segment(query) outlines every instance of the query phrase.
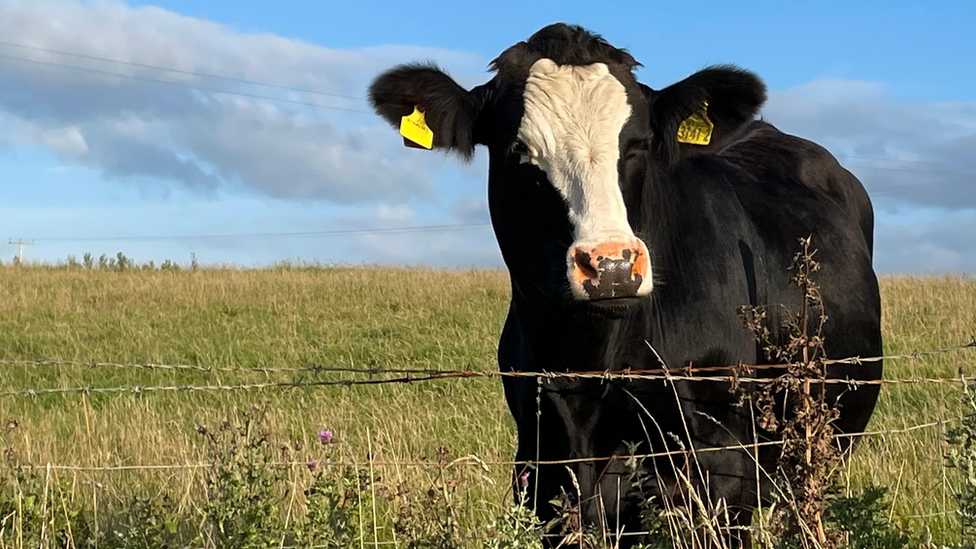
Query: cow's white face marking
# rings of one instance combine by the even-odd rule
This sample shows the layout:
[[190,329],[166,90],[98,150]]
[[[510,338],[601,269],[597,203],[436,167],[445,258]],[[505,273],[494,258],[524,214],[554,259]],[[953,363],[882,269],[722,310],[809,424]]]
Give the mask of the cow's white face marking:
[[562,195],[569,205],[569,214],[576,231],[576,239],[587,240],[617,232],[632,237],[618,180],[619,135],[631,112],[624,86],[611,74],[605,64],[597,63],[587,66],[559,66],[549,59],[543,57],[532,65],[524,90],[524,111],[518,135],[528,149],[526,160],[538,165],[546,174],[550,182]]
[[[551,59],[541,58],[531,66],[524,90],[524,112],[517,135],[528,151],[521,159],[536,165],[546,173],[549,181],[568,203],[570,221],[574,227],[575,247],[594,248],[602,243],[615,242],[628,246],[637,240],[628,222],[626,208],[618,181],[619,136],[632,111],[624,87],[610,72],[604,62],[585,66],[558,66]],[[645,276],[639,292],[643,296],[651,289],[651,276]],[[572,281],[574,269],[573,259],[569,258],[569,275]],[[581,287],[574,287],[574,292],[581,298],[585,296]]]

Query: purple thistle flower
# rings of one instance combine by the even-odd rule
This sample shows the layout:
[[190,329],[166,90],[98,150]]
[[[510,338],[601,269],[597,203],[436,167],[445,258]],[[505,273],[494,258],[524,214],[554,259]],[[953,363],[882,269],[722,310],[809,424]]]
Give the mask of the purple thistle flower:
[[300,451],[303,449],[303,445],[302,442],[298,441],[299,442],[296,442],[294,447],[296,451]]
[[526,489],[528,486],[529,474],[530,473],[526,472],[522,474],[521,474],[518,479],[519,485],[522,489]]
[[318,437],[323,445],[333,444],[334,440],[334,433],[330,430],[326,429],[319,432]]
[[309,470],[309,471],[313,471],[317,468],[318,464],[318,460],[311,460],[306,463]]

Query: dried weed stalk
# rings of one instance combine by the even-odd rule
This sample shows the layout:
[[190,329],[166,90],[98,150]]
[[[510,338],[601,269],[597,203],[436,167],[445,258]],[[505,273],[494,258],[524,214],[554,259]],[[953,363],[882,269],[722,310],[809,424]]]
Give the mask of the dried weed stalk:
[[803,291],[802,309],[794,314],[787,312],[779,330],[774,334],[767,326],[767,310],[763,307],[748,306],[738,309],[745,327],[752,332],[770,361],[784,364],[786,372],[753,394],[759,427],[780,437],[784,441],[776,472],[781,490],[790,501],[788,506],[783,507],[778,521],[784,537],[799,537],[801,546],[832,548],[842,545],[840,533],[828,531],[823,522],[829,504],[828,490],[834,483],[833,475],[841,456],[835,443],[833,423],[839,416],[837,405],[826,400],[823,383],[810,383],[826,378],[823,326],[827,321],[818,285],[810,276],[821,268],[814,256],[817,250],[811,250],[811,237],[800,239],[800,251],[794,256],[790,269],[793,273],[791,282]]

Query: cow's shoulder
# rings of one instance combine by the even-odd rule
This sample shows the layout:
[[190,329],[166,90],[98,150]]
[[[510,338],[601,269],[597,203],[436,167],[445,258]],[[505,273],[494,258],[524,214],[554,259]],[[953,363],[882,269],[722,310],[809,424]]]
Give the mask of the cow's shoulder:
[[869,255],[873,253],[874,212],[868,193],[859,179],[844,167],[830,151],[811,140],[784,132],[763,120],[750,123],[721,148],[701,159],[720,167],[723,177],[745,212],[767,228],[764,234],[774,231],[775,227],[790,226],[813,232],[830,232],[862,240]]
[[777,196],[801,186],[810,191],[817,197],[837,203],[853,215],[858,217],[871,214],[871,205],[866,191],[858,178],[840,164],[837,158],[824,147],[808,139],[787,133],[764,121],[757,120],[745,125],[720,148],[711,153],[732,173],[736,173],[740,184],[753,184],[765,189]]
[[796,181],[814,190],[833,193],[842,188],[861,185],[840,163],[835,156],[824,147],[808,139],[784,132],[764,121],[757,120],[746,125],[715,154],[721,158],[737,166],[752,172],[757,176],[777,176],[772,180]]

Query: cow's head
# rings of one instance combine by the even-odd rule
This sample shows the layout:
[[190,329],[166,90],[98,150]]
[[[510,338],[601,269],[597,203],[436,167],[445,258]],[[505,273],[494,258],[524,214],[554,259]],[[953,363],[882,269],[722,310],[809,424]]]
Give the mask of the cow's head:
[[[667,171],[694,147],[707,150],[753,117],[765,98],[764,84],[751,73],[728,67],[709,68],[658,92],[638,82],[632,72],[639,65],[630,54],[579,27],[555,23],[503,52],[490,66],[496,76],[469,92],[433,65],[401,65],[379,76],[370,87],[370,99],[377,112],[395,126],[416,108],[423,112],[433,135],[432,148],[451,151],[469,159],[479,143],[490,150],[489,207],[499,246],[520,293],[542,293],[548,299],[617,305],[630,304],[653,290],[652,251],[641,236],[654,209],[642,192],[645,181],[657,167]],[[678,125],[707,105],[706,115],[714,126],[709,145],[684,145],[677,142]]]

